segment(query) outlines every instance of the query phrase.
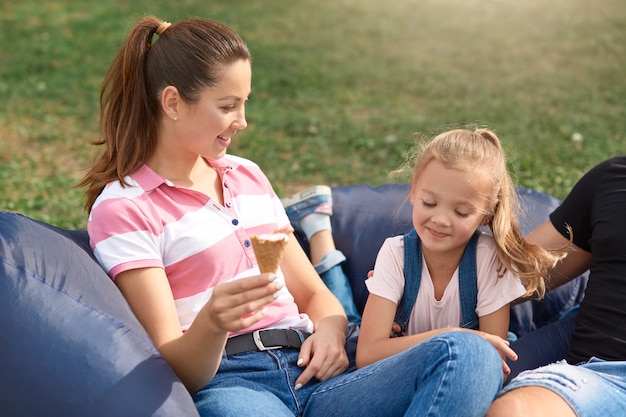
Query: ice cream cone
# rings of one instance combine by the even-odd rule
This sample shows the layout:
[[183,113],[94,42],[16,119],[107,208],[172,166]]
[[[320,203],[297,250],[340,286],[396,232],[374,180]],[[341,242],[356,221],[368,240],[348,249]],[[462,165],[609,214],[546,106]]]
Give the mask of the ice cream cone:
[[252,245],[257,261],[261,273],[276,273],[282,259],[285,245],[287,244],[288,236],[283,233],[274,233],[255,236],[251,236]]

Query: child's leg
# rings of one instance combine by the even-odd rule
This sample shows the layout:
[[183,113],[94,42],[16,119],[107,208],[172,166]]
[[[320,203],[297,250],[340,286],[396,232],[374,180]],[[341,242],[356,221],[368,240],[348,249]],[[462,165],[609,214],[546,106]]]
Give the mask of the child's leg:
[[307,238],[309,242],[311,262],[316,265],[322,262],[323,257],[327,254],[336,250],[330,224],[330,216],[325,216],[328,220],[328,224],[324,226],[327,228],[318,231],[312,236]]
[[304,234],[309,242],[311,260],[320,276],[327,286],[340,301],[346,312],[349,322],[360,323],[361,317],[355,305],[350,285],[341,265],[345,260],[345,256],[335,248],[330,218],[332,214],[332,198],[330,186],[315,186],[282,200],[293,227]]
[[318,384],[309,398],[303,416],[323,416],[327,417],[342,416],[361,416],[376,417],[399,416],[444,416],[465,417],[484,416],[502,384],[502,361],[496,349],[481,337],[473,333],[457,331],[437,335],[404,351],[352,372],[343,374]]

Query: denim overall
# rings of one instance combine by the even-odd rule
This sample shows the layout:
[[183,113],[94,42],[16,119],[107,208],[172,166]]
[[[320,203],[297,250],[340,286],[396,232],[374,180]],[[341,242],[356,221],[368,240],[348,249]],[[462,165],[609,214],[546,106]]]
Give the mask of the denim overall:
[[[408,322],[416,300],[421,280],[423,259],[420,240],[414,228],[404,236],[404,272],[405,282],[403,294],[397,309],[395,320],[400,326],[402,334],[407,331]],[[459,292],[461,304],[462,318],[461,327],[474,329],[478,328],[478,317],[475,311],[476,310],[478,290],[477,285],[476,254],[477,243],[480,232],[476,231],[466,246],[459,265]]]

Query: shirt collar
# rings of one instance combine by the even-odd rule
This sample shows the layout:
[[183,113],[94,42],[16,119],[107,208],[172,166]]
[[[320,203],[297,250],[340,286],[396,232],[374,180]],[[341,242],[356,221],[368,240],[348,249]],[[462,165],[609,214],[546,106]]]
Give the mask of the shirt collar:
[[160,185],[165,184],[171,185],[171,183],[161,176],[156,173],[148,166],[144,164],[132,174],[130,176],[139,186],[147,192],[151,191],[159,187]]
[[[159,175],[148,166],[144,164],[132,174],[130,176],[139,186],[147,192],[154,190],[163,184],[173,187],[173,183]],[[232,161],[226,157],[215,160],[207,160],[210,166],[211,166],[219,171],[225,171],[233,168]]]

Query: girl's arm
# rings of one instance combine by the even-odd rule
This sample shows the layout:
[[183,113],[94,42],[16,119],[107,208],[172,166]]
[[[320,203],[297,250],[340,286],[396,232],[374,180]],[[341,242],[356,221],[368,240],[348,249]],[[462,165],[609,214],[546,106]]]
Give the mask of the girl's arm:
[[452,328],[446,328],[433,330],[426,332],[413,335],[391,338],[390,333],[394,321],[397,305],[393,302],[385,298],[370,293],[364,309],[357,346],[356,363],[359,368],[370,364],[403,351],[433,336],[453,330]]
[[[479,317],[479,331],[489,334],[497,336],[506,341],[508,337],[508,332],[510,317],[510,304],[506,304],[498,310],[485,316]],[[503,370],[505,377],[510,373],[510,368],[506,362],[506,357],[505,352],[499,351],[503,361]],[[511,359],[516,359],[516,357]]]
[[507,304],[494,312],[479,318],[479,330],[488,333],[498,336],[506,340],[508,335],[508,331],[510,318],[510,304]]
[[347,320],[346,315],[340,303],[319,277],[306,254],[302,249],[292,233],[287,244],[281,266],[287,286],[301,312],[308,314],[315,326],[315,330],[312,336],[307,339],[300,350],[299,365],[307,367],[296,382],[296,386],[303,385],[314,377],[320,380],[325,380],[341,373],[347,369],[348,360],[345,348],[345,339],[347,327]]
[[195,392],[211,380],[217,371],[229,331],[238,331],[251,325],[263,317],[262,307],[274,300],[275,284],[269,280],[269,273],[222,283],[216,286],[210,299],[201,310],[188,330],[184,334],[180,326],[172,292],[164,270],[160,268],[143,268],[126,271],[117,275],[115,282],[128,302],[140,322],[147,331],[162,355],[191,393]]
[[[358,367],[362,367],[405,350],[433,336],[452,331],[462,331],[475,332],[494,346],[502,356],[515,360],[517,356],[510,348],[504,331],[505,338],[479,330],[477,331],[456,327],[435,329],[419,334],[390,338],[390,330],[394,324],[394,320],[397,307],[395,303],[382,297],[370,294],[366,303],[363,314],[357,348],[356,363]],[[503,366],[506,373],[507,369],[506,362]]]

